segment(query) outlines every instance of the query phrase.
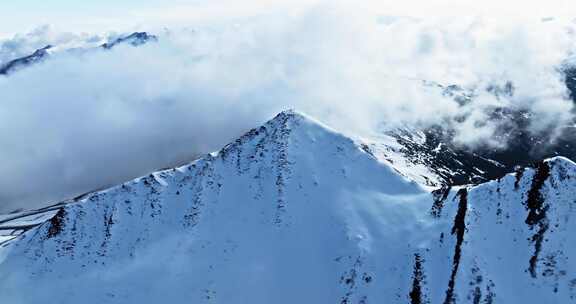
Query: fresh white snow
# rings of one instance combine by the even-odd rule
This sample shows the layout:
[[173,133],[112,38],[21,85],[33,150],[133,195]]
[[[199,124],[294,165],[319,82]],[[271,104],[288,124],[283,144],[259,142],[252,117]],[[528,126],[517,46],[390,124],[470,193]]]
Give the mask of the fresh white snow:
[[[415,173],[407,173],[413,168],[406,162],[397,168],[363,144],[343,136],[298,113],[287,111],[217,152],[182,167],[153,173],[107,190],[92,193],[59,209],[42,223],[0,246],[0,301],[8,303],[229,303],[567,303],[573,301],[576,284],[573,243],[576,181],[576,164],[562,158],[551,159],[540,166],[549,169],[550,176],[535,184],[543,170],[528,169],[518,178],[513,175],[475,187],[451,189],[443,200],[409,177],[424,174],[422,167]],[[539,220],[525,223],[530,214]],[[529,197],[536,200],[537,204],[527,204]]]

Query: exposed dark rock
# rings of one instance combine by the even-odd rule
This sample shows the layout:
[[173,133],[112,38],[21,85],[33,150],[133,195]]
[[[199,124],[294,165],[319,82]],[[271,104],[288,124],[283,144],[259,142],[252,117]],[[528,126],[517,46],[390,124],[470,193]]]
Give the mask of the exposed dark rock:
[[545,162],[543,161],[539,163],[532,181],[531,187],[528,193],[528,197],[525,204],[528,211],[527,217],[525,221],[530,227],[532,230],[536,229],[536,233],[532,236],[531,240],[534,244],[534,252],[529,262],[529,271],[532,277],[536,277],[537,275],[536,268],[544,239],[544,235],[548,229],[549,225],[546,213],[549,207],[545,203],[545,199],[541,192],[542,187],[550,175],[550,166]]
[[454,291],[456,280],[456,276],[458,272],[460,262],[462,254],[462,249],[461,249],[464,239],[466,227],[465,221],[467,209],[467,200],[468,192],[466,188],[463,188],[458,191],[459,199],[458,210],[454,220],[454,222],[451,233],[456,236],[456,242],[453,259],[451,276],[448,284],[448,288],[446,291],[446,296],[444,304],[450,304],[455,303],[455,296]]
[[[435,126],[412,129],[408,128],[388,132],[405,148],[402,152],[412,162],[425,165],[442,180],[442,184],[449,185],[457,185],[476,184],[495,179],[513,171],[518,167],[527,167],[540,160],[561,155],[576,160],[576,128],[573,121],[569,122],[563,126],[556,125],[540,132],[534,132],[532,127],[537,117],[534,113],[525,108],[503,107],[493,107],[485,109],[488,118],[486,123],[498,126],[492,139],[504,144],[505,148],[481,147],[471,148],[457,144],[454,139],[456,134],[456,128],[454,122],[446,121]],[[502,84],[493,84],[485,87],[470,90],[454,85],[447,86],[427,81],[425,85],[440,88],[444,95],[452,98],[462,105],[474,102],[478,90],[482,90],[499,99],[513,98],[515,93],[515,85],[509,81]],[[567,65],[560,70],[565,74],[565,82],[572,99],[576,102],[576,67]],[[424,135],[424,141],[416,140],[413,135],[419,131]],[[550,137],[551,133],[556,134],[553,141]]]
[[436,190],[432,191],[432,196],[433,194],[434,201],[433,205],[431,209],[431,215],[437,218],[441,216],[442,209],[443,209],[444,202],[447,198],[449,194],[452,187],[448,185],[443,185],[441,188]]
[[525,168],[523,167],[517,167],[515,171],[515,178],[514,189],[517,190],[518,190],[519,186],[519,184],[523,176]]
[[471,302],[474,304],[480,304],[482,299],[482,292],[481,285],[483,281],[483,278],[481,274],[480,275],[480,270],[478,266],[474,266],[471,270],[472,276],[472,280],[469,285],[470,285],[472,289],[470,293],[470,295],[468,299],[473,301]]
[[425,279],[426,277],[423,270],[422,264],[423,262],[420,254],[415,254],[414,258],[413,277],[412,288],[409,294],[410,304],[421,304],[428,303],[423,292],[423,286],[425,283]]
[[64,208],[60,208],[58,212],[50,219],[50,225],[47,232],[47,238],[51,238],[56,236],[60,234],[64,227],[65,223],[64,224],[66,212]]
[[563,69],[563,70],[565,77],[565,82],[569,93],[569,97],[576,102],[576,67],[571,66]]

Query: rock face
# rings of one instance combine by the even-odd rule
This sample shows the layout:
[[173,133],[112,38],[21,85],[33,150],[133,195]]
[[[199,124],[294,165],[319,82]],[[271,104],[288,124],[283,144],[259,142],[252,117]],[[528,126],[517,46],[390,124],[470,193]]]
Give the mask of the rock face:
[[382,161],[364,144],[345,137],[302,115],[290,111],[282,113],[261,127],[249,132],[221,150],[185,166],[153,173],[107,190],[95,192],[45,209],[0,217],[0,299],[8,303],[79,303],[156,303],[161,300],[177,303],[571,303],[576,295],[575,226],[576,164],[564,158],[548,159],[534,169],[528,168],[475,187],[451,187],[432,193]]
[[[411,126],[387,133],[401,146],[397,151],[412,165],[427,167],[435,178],[425,182],[433,186],[445,186],[477,184],[501,177],[519,167],[530,166],[543,159],[560,156],[576,159],[576,121],[572,120],[562,125],[554,126],[540,132],[534,132],[531,126],[538,123],[538,115],[531,110],[515,107],[512,102],[512,106],[499,106],[487,107],[484,111],[491,124],[498,127],[493,135],[495,141],[503,144],[505,148],[481,147],[469,148],[455,143],[454,137],[456,130],[452,121],[430,127],[418,128]],[[496,100],[515,98],[516,90],[514,83],[509,81],[499,84],[493,84],[478,88],[468,89],[455,85],[444,85],[431,81],[424,81],[423,85],[440,91],[444,96],[452,99],[462,106],[477,102],[476,98],[480,93],[492,95]],[[557,69],[563,76],[567,91],[565,96],[576,103],[576,67],[572,64],[565,63]]]

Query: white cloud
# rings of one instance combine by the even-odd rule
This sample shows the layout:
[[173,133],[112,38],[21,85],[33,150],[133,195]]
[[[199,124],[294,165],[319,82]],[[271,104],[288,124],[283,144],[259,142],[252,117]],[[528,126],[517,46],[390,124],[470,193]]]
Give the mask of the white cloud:
[[[492,132],[497,126],[485,124],[484,108],[507,104],[536,110],[540,124],[535,129],[568,119],[571,103],[563,99],[565,89],[555,68],[563,60],[574,43],[559,22],[516,22],[474,17],[417,19],[411,18],[382,18],[378,12],[325,3],[297,12],[264,14],[232,22],[206,22],[204,27],[164,33],[159,42],[137,48],[121,47],[109,52],[100,51],[79,55],[63,54],[1,80],[2,103],[0,110],[0,158],[10,161],[0,162],[0,199],[3,211],[18,206],[42,205],[47,200],[57,200],[146,173],[151,170],[191,159],[195,155],[217,149],[250,127],[255,127],[282,109],[293,108],[306,112],[336,128],[351,133],[369,135],[383,126],[407,122],[428,124],[449,121],[466,114],[469,118],[457,124],[461,141],[469,144],[490,141]],[[516,93],[513,98],[496,99],[493,95],[483,94],[474,105],[459,108],[454,100],[444,97],[436,90],[422,88],[422,79],[471,87],[482,87],[492,83],[514,82]]]

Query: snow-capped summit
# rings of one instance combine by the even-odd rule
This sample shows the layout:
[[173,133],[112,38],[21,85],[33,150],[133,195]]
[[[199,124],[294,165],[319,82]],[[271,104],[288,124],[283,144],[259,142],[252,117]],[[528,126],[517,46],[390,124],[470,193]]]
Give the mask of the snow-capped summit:
[[71,48],[49,45],[34,51],[32,54],[11,60],[0,66],[0,75],[6,76],[15,72],[22,68],[44,61],[48,58],[53,50],[57,48],[56,53],[60,52],[77,53],[96,50],[101,48],[109,50],[119,45],[123,45],[124,44],[134,46],[140,46],[150,42],[158,40],[157,36],[144,32],[135,32],[128,35],[124,35],[113,39],[99,46],[99,48],[89,47],[78,48],[78,47]]
[[154,173],[106,190],[94,192],[46,209],[9,215],[0,220],[3,242],[0,251],[0,298],[9,303],[40,303],[48,298],[55,303],[154,303],[162,300],[177,303],[567,303],[574,298],[574,221],[574,193],[576,189],[576,165],[567,159],[557,158],[544,161],[535,169],[528,168],[476,187],[447,188],[432,193],[377,156],[368,145],[346,137],[297,112],[286,111],[216,152],[187,165]]
[[52,47],[52,45],[48,45],[35,51],[30,55],[20,58],[15,59],[1,66],[0,67],[0,75],[7,75],[18,70],[19,69],[32,64],[39,62],[45,59],[49,56],[49,51]]
[[150,34],[146,32],[135,32],[126,36],[122,36],[113,40],[102,45],[102,48],[110,49],[120,44],[128,44],[134,46],[139,46],[149,42],[158,40],[157,36]]

